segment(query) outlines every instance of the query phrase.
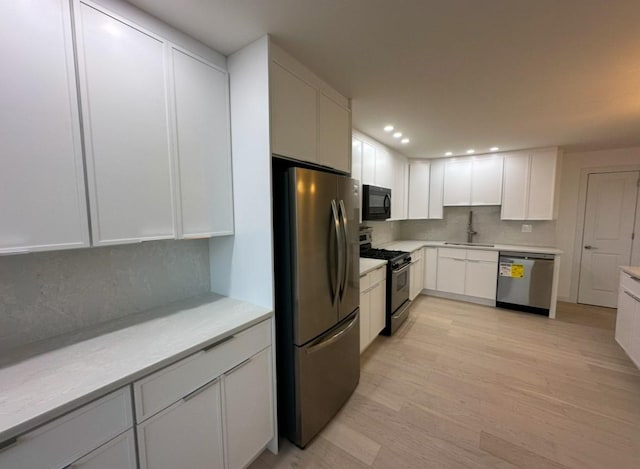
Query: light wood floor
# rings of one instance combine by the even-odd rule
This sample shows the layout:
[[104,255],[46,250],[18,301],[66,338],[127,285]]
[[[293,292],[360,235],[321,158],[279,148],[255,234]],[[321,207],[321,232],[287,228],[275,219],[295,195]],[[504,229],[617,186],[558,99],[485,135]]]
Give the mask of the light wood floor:
[[419,297],[412,308],[411,317],[393,338],[379,337],[363,355],[360,383],[354,394],[338,415],[304,451],[283,440],[279,456],[264,452],[251,468],[450,468],[599,468],[607,469],[640,468],[640,374],[613,339],[614,310],[583,308],[583,321],[575,305],[561,304],[555,321],[539,316],[473,305],[429,297]]

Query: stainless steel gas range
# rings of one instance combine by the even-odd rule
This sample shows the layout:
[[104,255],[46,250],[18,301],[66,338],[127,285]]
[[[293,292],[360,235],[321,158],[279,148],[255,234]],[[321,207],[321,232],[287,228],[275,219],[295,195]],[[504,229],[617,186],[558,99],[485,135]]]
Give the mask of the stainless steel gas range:
[[388,250],[382,249],[375,249],[371,247],[371,229],[362,229],[360,232],[360,257],[385,260],[387,261],[386,299],[386,317],[385,328],[381,334],[392,335],[408,317],[411,303],[409,299],[409,290],[410,268],[411,258],[409,252]]

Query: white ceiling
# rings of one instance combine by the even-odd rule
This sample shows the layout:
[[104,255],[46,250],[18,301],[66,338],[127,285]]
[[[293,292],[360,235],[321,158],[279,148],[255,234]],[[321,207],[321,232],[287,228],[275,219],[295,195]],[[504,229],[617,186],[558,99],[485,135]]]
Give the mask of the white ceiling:
[[[503,150],[555,145],[586,149],[640,145],[640,0],[214,0],[129,0],[130,2],[227,55],[267,33],[286,50],[353,101],[353,126],[411,157],[438,157],[448,150],[460,155],[470,147],[481,153],[496,145]],[[390,122],[412,140],[409,145],[401,145],[381,129]]]

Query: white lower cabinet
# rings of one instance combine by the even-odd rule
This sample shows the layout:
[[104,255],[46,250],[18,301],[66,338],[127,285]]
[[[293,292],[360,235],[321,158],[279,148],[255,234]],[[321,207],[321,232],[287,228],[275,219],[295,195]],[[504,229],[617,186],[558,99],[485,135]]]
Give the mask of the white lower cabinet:
[[70,469],[137,469],[135,438],[133,429],[131,429],[107,443],[81,459],[71,464]]
[[424,286],[424,270],[423,249],[421,248],[412,252],[411,255],[412,262],[410,266],[410,281],[409,279],[410,288],[409,299],[412,301],[420,294]]
[[437,276],[438,254],[438,249],[431,247],[424,247],[424,288],[430,290],[436,290],[437,286]]
[[188,468],[243,468],[262,452],[274,435],[274,426],[271,333],[270,321],[265,321],[220,342],[134,383],[134,393],[138,426],[138,450],[141,469]]
[[490,251],[466,249],[439,248],[437,262],[437,290],[449,293],[490,300],[495,300],[496,296],[497,274],[498,259],[499,255],[497,251]]
[[215,379],[188,394],[171,406],[138,426],[138,444],[140,455],[140,467],[151,469],[172,469],[178,467],[209,468],[224,468],[222,433],[222,418],[219,379]]
[[360,277],[360,352],[363,352],[373,341],[385,327],[386,319],[386,266],[381,267]]
[[623,272],[621,273],[617,315],[616,320],[615,339],[635,364],[640,368],[640,281]]
[[69,467],[76,467],[76,464],[86,464],[78,467],[101,468],[123,468],[131,467],[131,443],[120,445],[119,436],[132,428],[133,424],[130,388],[126,386],[24,435],[11,442],[2,443],[4,448],[0,451],[0,469],[43,469]]
[[273,436],[274,429],[272,374],[272,367],[271,346],[236,367],[224,375],[222,379],[223,385],[224,433],[226,469],[245,468],[265,447]]

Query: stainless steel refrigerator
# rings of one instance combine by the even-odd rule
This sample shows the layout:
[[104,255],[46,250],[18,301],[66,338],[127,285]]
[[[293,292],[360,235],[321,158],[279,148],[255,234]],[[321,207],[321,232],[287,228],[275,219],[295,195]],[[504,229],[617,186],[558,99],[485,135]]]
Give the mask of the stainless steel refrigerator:
[[296,167],[287,167],[287,163],[274,159],[273,174],[276,287],[277,353],[280,426],[284,434],[298,446],[303,447],[326,425],[348,399],[359,382],[359,229],[358,181],[332,173]]

